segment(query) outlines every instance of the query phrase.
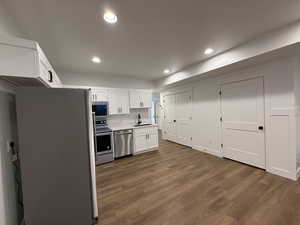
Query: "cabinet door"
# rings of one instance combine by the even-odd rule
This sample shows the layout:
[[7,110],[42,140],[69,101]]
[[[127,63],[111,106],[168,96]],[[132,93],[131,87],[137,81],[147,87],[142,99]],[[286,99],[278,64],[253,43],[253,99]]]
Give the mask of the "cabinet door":
[[129,91],[127,90],[119,90],[119,93],[118,91],[120,98],[121,114],[129,114]]
[[119,114],[120,112],[120,103],[115,90],[109,90],[108,98],[109,102],[109,114],[113,115],[115,114]]
[[141,135],[136,135],[135,138],[135,151],[136,153],[144,151],[148,149],[149,148],[148,145],[148,141],[147,137],[149,137],[145,134]]
[[141,101],[143,108],[151,108],[152,104],[152,93],[148,91],[144,91],[140,96],[141,96]]
[[129,114],[129,95],[128,90],[122,89],[111,89],[113,90],[109,90],[109,95],[108,95],[110,114]]
[[131,90],[130,93],[130,108],[151,108],[152,104],[152,92],[151,92],[147,90]]
[[140,104],[141,102],[139,92],[135,90],[130,90],[130,108],[140,108]]
[[108,101],[108,97],[107,90],[103,89],[104,90],[100,89],[95,89],[97,90],[93,90],[93,92],[95,95],[95,101]]
[[157,148],[158,146],[158,134],[156,133],[152,134],[148,134],[148,140],[147,138],[148,145],[148,149]]

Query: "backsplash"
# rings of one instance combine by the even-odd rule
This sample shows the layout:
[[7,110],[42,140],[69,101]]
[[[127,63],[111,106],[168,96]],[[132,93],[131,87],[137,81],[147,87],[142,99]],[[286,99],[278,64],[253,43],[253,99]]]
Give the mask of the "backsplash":
[[145,109],[130,109],[130,114],[122,115],[112,115],[108,117],[108,125],[111,127],[117,127],[122,126],[133,125],[137,123],[137,117],[138,113],[140,113],[142,120],[143,123],[151,123],[151,110],[147,108]]

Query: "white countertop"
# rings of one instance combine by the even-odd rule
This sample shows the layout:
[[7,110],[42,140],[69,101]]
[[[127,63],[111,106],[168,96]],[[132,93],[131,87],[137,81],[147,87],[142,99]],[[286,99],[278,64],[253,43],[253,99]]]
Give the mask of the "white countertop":
[[108,127],[114,131],[122,130],[131,129],[138,129],[150,127],[157,127],[157,124],[151,124],[149,125],[148,125],[136,127],[133,125],[117,126],[110,126]]

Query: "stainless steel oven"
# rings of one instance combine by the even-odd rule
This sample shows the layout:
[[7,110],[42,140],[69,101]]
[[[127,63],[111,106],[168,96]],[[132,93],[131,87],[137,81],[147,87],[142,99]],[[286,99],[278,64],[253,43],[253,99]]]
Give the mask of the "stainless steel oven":
[[111,129],[107,127],[107,122],[106,117],[96,117],[95,112],[93,112],[94,127],[95,151],[96,165],[100,164],[110,162],[114,160],[114,150],[113,133]]
[[112,131],[106,131],[100,132],[98,131],[95,136],[96,142],[95,140],[96,150],[96,155],[101,155],[109,153],[113,153],[113,135]]

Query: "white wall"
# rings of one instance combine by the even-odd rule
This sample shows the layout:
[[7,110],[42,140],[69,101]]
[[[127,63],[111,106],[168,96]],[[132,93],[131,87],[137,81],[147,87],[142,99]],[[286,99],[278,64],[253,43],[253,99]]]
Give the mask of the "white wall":
[[130,114],[122,115],[110,115],[108,118],[108,123],[109,127],[113,128],[114,127],[121,127],[132,126],[137,123],[137,118],[138,112],[141,116],[142,122],[145,123],[149,123],[151,122],[151,118],[150,109],[130,109]]
[[16,24],[16,22],[14,18],[12,17],[10,12],[2,0],[0,3],[0,34],[8,35],[13,36],[17,36],[21,37],[23,36],[21,32],[19,27]]
[[[16,194],[16,187],[14,177],[14,168],[10,161],[12,156],[7,152],[7,141],[12,141],[16,142],[17,138],[15,106],[14,91],[12,87],[6,82],[0,80],[0,225],[17,225],[18,223],[17,209]],[[12,36],[22,36],[19,28],[16,24],[14,18],[12,18],[10,13],[1,0],[0,5],[0,34]]]
[[288,54],[292,52],[299,52],[300,38],[300,21],[297,21],[288,25],[267,33],[255,39],[210,58],[209,59],[193,65],[181,71],[175,73],[156,82],[157,86],[171,85],[184,80],[191,79],[198,76],[205,76],[216,73],[220,70],[228,69],[226,71],[243,67],[241,66],[253,65],[253,63],[260,63],[270,58]]
[[14,168],[11,162],[11,155],[7,151],[7,142],[12,141],[16,142],[17,138],[16,129],[16,121],[15,102],[14,95],[7,91],[12,91],[7,83],[0,80],[0,224],[11,225],[17,225],[17,209],[16,192],[16,188],[14,176]]
[[[285,58],[229,73],[216,77],[199,78],[197,82],[177,86],[163,91],[162,96],[182,90],[189,89],[193,89],[193,123],[192,127],[193,133],[193,148],[216,155],[222,156],[221,146],[221,135],[219,117],[220,119],[220,106],[219,93],[220,84],[224,82],[233,81],[255,77],[264,77],[265,105],[266,159],[267,157],[266,166],[268,171],[272,173],[287,177],[292,179],[296,179],[296,155],[295,100],[294,86],[295,64],[295,57]],[[278,142],[287,144],[282,149],[278,144]]]
[[299,57],[295,59],[295,71],[294,76],[295,84],[294,82],[295,94],[295,99],[296,117],[296,137],[297,143],[296,141],[297,149],[297,164],[298,174],[299,176],[300,164],[300,57]]
[[64,85],[76,85],[83,86],[100,87],[121,88],[144,89],[152,89],[154,88],[154,84],[152,81],[137,79],[131,77],[121,76],[114,76],[95,74],[83,74],[65,72],[57,71],[58,74],[61,80]]

